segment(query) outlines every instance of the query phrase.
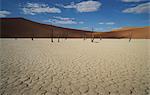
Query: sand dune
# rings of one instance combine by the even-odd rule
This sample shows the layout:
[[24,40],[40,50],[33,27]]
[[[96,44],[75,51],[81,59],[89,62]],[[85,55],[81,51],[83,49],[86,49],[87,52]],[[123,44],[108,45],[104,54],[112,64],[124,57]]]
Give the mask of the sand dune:
[[34,39],[34,42],[30,39],[0,39],[0,69],[1,73],[0,80],[0,94],[3,95],[149,95],[150,93],[150,54],[150,40],[132,40],[129,44],[128,40],[115,40],[105,39],[101,41],[97,39],[92,44],[89,40],[77,39],[61,40],[61,42],[57,44],[57,38],[52,44],[49,39]]
[[[59,37],[57,36],[64,38],[64,37],[75,38],[82,38],[86,37],[87,38],[92,37],[91,32],[93,31],[88,31],[82,30],[72,29],[60,27],[52,25],[43,24],[35,22],[22,18],[0,18],[0,24],[1,22],[0,29],[0,37],[3,38],[12,38],[16,37],[21,38],[27,38],[31,37],[40,38],[48,38],[52,36],[53,35],[53,37]],[[115,39],[122,38],[129,38],[130,34],[131,31],[132,33],[132,38],[141,39],[150,39],[150,28],[149,26],[147,27],[126,27],[118,30],[114,30],[110,32],[104,32],[100,31],[96,32],[96,30],[93,34],[93,36],[97,38],[101,37],[104,38],[117,38]],[[53,30],[53,34],[52,33]]]
[[110,38],[108,37],[113,38],[129,38],[130,36],[130,34],[132,34],[132,38],[137,39],[143,38],[144,39],[150,39],[150,27],[148,26],[146,27],[137,27],[131,28],[127,27],[129,28],[124,28],[116,30],[113,30],[113,31],[102,34],[103,37]]
[[89,31],[78,30],[74,29],[65,28],[59,27],[52,25],[43,24],[32,21],[22,18],[1,18],[0,21],[1,25],[0,26],[0,33],[1,33],[0,37],[6,37],[10,38],[13,37],[24,38],[33,37],[44,38],[48,38],[52,36],[52,33],[51,33],[53,30],[53,37],[59,37],[57,36],[64,37],[69,37],[76,38],[80,37],[80,38],[84,36],[86,34],[87,38],[90,34],[89,35]]
[[113,32],[117,31],[115,32],[120,31],[132,29],[141,28],[139,27],[123,27],[116,29],[112,30]]

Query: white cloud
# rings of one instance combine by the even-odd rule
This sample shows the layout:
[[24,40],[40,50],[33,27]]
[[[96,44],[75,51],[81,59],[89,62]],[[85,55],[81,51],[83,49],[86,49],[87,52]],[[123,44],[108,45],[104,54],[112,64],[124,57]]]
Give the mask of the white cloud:
[[55,19],[50,19],[51,24],[52,23],[59,24],[77,24],[77,22],[72,20],[66,20],[68,21]]
[[128,8],[122,11],[124,13],[150,13],[150,2],[146,3],[145,3],[135,6],[137,7]]
[[102,4],[100,2],[96,1],[88,0],[90,1],[83,1],[79,3],[74,4],[76,3],[72,2],[70,3],[72,4],[67,5],[58,5],[64,8],[73,8],[77,10],[79,12],[93,12],[98,10]]
[[101,3],[97,1],[83,1],[85,2],[78,3],[76,6],[77,11],[82,12],[90,12],[97,11],[101,5]]
[[70,5],[57,5],[64,8],[76,8],[76,4],[73,2],[71,2]]
[[107,22],[106,25],[114,25],[116,23],[112,22]]
[[106,24],[102,22],[98,23],[102,25],[102,24]]
[[10,14],[12,13],[8,11],[3,11],[5,10],[1,11],[0,12],[0,17],[5,17]]
[[66,18],[58,16],[54,16],[53,18],[63,20],[65,21],[70,20],[74,20],[76,18]]
[[48,22],[54,24],[83,24],[85,22],[82,21],[78,22],[74,19],[76,18],[70,18],[57,16],[54,16],[53,19],[49,19],[49,20],[43,22]]
[[104,25],[104,24],[107,25],[114,25],[116,23],[114,22],[99,22],[99,24]]
[[121,0],[124,2],[138,2],[143,1],[145,0]]
[[50,7],[46,4],[30,3],[27,3],[22,9],[24,13],[25,14],[36,15],[34,14],[41,13],[61,13],[61,10],[55,7]]

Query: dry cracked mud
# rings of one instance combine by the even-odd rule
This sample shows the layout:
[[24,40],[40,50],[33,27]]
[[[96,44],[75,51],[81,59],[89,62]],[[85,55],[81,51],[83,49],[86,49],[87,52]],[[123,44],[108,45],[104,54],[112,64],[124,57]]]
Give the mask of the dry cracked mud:
[[105,39],[101,41],[97,39],[94,43],[91,43],[90,40],[76,39],[60,40],[59,44],[55,39],[53,44],[52,42],[51,44],[50,39],[34,39],[33,41],[30,39],[0,39],[0,94],[3,95],[150,95],[150,40],[132,40],[129,44],[128,40],[117,40]]

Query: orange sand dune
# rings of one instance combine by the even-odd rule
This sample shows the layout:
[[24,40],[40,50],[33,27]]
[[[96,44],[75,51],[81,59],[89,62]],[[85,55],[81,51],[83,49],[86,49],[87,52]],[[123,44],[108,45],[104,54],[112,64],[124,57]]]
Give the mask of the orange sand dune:
[[145,39],[149,39],[150,37],[150,26],[146,26],[148,27],[142,27],[136,28],[138,27],[134,28],[125,28],[117,30],[114,30],[110,32],[104,33],[102,35],[103,37],[110,38],[129,38],[131,34],[132,38],[138,38],[139,39],[140,38]]
[[48,38],[52,36],[53,34],[53,37],[60,37],[79,38],[88,37],[86,38],[93,37],[100,38],[98,37],[107,38],[129,38],[130,34],[132,34],[132,38],[145,39],[149,39],[150,37],[150,26],[144,27],[125,27],[120,29],[114,30],[110,32],[93,32],[93,34],[92,35],[92,31],[88,31],[82,30],[72,29],[55,26],[51,25],[43,24],[35,22],[22,18],[0,18],[0,24],[1,22],[0,29],[0,37],[5,38],[19,37],[22,38],[36,37],[37,38]]
[[117,32],[118,31],[127,30],[135,28],[140,28],[138,27],[123,27],[116,29],[112,30],[112,31]]
[[65,28],[55,26],[51,25],[43,24],[39,23],[24,19],[25,18],[1,18],[0,21],[1,25],[0,29],[1,27],[0,33],[1,33],[0,37],[28,37],[26,38],[31,37],[39,37],[43,38],[44,36],[44,38],[51,37],[52,35],[52,30],[53,32],[53,37],[59,37],[57,36],[64,37],[74,37],[74,38],[78,37],[82,37],[86,34],[88,36],[89,31],[78,30]]

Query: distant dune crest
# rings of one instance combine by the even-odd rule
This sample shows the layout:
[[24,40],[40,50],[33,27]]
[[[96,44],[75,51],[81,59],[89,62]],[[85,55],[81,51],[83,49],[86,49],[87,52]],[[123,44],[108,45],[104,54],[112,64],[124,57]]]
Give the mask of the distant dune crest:
[[[84,38],[82,37],[90,38],[92,32],[90,31],[86,31],[82,30],[72,29],[60,27],[44,24],[39,23],[35,22],[22,18],[0,18],[0,24],[1,22],[0,29],[0,37],[3,38],[12,38],[16,37],[21,38],[28,38],[32,37],[39,38],[48,38],[52,36],[51,33],[52,35],[51,31],[53,31],[54,32],[53,37],[59,37],[66,38],[64,37],[73,38]],[[129,38],[129,36],[132,32],[132,38],[141,39],[150,39],[150,26],[145,26],[147,27],[124,27],[119,29],[113,30],[110,32],[94,32],[93,35],[96,38],[100,38],[98,37],[105,38]]]

